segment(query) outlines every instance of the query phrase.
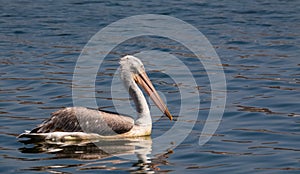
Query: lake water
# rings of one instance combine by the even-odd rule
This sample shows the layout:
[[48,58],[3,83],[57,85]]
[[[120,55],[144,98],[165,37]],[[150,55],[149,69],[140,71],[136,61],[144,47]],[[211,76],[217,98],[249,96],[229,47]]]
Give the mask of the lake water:
[[[115,2],[81,1],[1,1],[0,26],[0,97],[0,172],[5,173],[119,173],[157,172],[170,173],[226,173],[300,173],[300,58],[300,1],[251,1],[242,3],[237,1],[179,1],[157,2],[141,1],[133,2],[121,1]],[[166,148],[159,152],[155,150],[157,143],[155,139],[170,129],[174,124],[154,111],[154,121],[152,137],[125,140],[103,141],[91,143],[60,145],[48,143],[36,145],[19,142],[16,137],[25,130],[29,130],[50,116],[52,112],[63,107],[72,106],[72,78],[77,59],[85,45],[94,34],[104,27],[122,18],[142,14],[161,14],[178,18],[194,26],[206,36],[220,57],[226,77],[227,87],[227,99],[225,111],[219,126],[213,137],[203,147],[198,144],[200,134],[209,111],[211,100],[210,82],[203,66],[188,49],[177,43],[166,38],[150,37],[140,37],[126,41],[111,51],[100,68],[96,82],[96,98],[99,106],[111,111],[115,110],[112,100],[124,101],[111,95],[112,78],[118,67],[118,59],[124,55],[149,50],[164,51],[177,57],[188,66],[198,80],[196,80],[201,103],[198,118],[194,120],[180,120],[179,110],[181,103],[179,92],[171,78],[162,72],[153,70],[147,73],[159,92],[167,99],[169,108],[178,122],[195,124],[186,138],[178,145],[172,147],[173,139],[166,139]],[[146,69],[155,65],[145,62]],[[193,99],[183,104],[193,105]],[[127,93],[121,87],[118,93]],[[166,69],[175,68],[170,64]]]

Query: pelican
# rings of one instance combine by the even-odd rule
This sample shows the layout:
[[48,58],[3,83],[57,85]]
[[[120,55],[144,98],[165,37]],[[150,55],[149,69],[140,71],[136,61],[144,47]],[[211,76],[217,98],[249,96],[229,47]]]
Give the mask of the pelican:
[[115,138],[138,137],[150,135],[152,130],[152,122],[149,107],[144,95],[139,86],[143,88],[144,90],[150,97],[158,108],[172,121],[172,116],[165,104],[157,92],[146,74],[144,66],[139,59],[130,55],[120,58],[120,77],[125,87],[128,91],[136,106],[137,117],[136,121],[130,117],[111,112],[100,110],[91,109],[83,107],[70,107],[62,109],[52,113],[50,118],[45,120],[44,122],[30,131],[26,131],[18,136],[20,138],[25,137],[35,139],[66,140],[90,139],[97,138]]

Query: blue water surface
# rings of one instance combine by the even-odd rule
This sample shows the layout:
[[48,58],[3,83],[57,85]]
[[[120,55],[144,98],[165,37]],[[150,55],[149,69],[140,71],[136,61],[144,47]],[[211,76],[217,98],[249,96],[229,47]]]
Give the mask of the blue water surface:
[[[121,173],[135,172],[192,173],[255,173],[300,173],[300,168],[300,92],[300,1],[275,0],[269,1],[174,1],[46,1],[15,0],[9,1],[0,0],[0,79],[0,171],[4,173]],[[140,37],[126,41],[110,52],[99,70],[96,82],[96,98],[99,106],[111,111],[115,110],[112,102],[111,85],[112,78],[118,67],[118,59],[127,54],[133,54],[146,50],[155,50],[167,52],[179,58],[191,69],[197,79],[197,88],[200,94],[201,106],[197,120],[183,120],[184,123],[195,123],[193,129],[184,141],[177,146],[156,154],[150,150],[154,145],[151,139],[135,140],[138,146],[126,141],[101,142],[100,148],[94,144],[60,146],[24,144],[16,140],[17,135],[32,128],[50,116],[52,112],[63,107],[72,106],[72,78],[77,59],[89,39],[97,32],[111,23],[126,17],[143,14],[155,14],[168,15],[182,20],[194,26],[206,36],[220,57],[226,77],[227,87],[227,103],[220,125],[210,141],[203,146],[199,146],[198,141],[211,104],[211,92],[209,79],[203,66],[187,48],[169,39],[156,37]],[[180,94],[170,76],[159,71],[147,72],[158,91],[163,93],[168,102],[168,107],[175,117],[179,117]],[[154,121],[152,139],[164,134],[174,123],[154,114]],[[152,65],[145,63],[146,69]],[[191,99],[187,104],[194,105]],[[146,162],[140,160],[147,156]],[[141,148],[140,152],[132,150]],[[146,144],[138,144],[139,140]],[[166,68],[175,68],[171,65]],[[171,145],[173,140],[168,140]],[[116,37],[121,33],[115,33]]]

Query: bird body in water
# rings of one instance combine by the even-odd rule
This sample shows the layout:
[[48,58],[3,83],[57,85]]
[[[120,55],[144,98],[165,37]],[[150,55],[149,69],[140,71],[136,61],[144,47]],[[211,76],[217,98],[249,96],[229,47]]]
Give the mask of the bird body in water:
[[130,117],[111,112],[104,111],[100,110],[90,109],[83,107],[70,107],[59,110],[53,113],[50,118],[46,120],[31,131],[27,131],[19,135],[19,139],[25,137],[35,139],[68,140],[103,138],[120,138],[146,136],[151,134],[152,126],[152,122],[149,108],[146,100],[140,88],[141,86],[161,111],[172,121],[172,116],[163,101],[160,97],[146,74],[144,66],[140,60],[133,56],[128,55],[120,59],[120,77],[134,102],[136,107],[137,114],[137,118],[135,121]]

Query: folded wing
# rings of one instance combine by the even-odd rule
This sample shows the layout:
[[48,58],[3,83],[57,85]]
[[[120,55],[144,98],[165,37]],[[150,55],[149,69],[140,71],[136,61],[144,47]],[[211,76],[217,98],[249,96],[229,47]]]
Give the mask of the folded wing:
[[63,132],[78,132],[93,133],[98,134],[104,136],[108,136],[125,133],[129,131],[133,128],[134,124],[134,120],[132,118],[108,112],[90,109],[82,107],[70,107],[63,109],[59,110],[53,113],[50,118],[46,120],[31,131],[30,133],[40,133]]

